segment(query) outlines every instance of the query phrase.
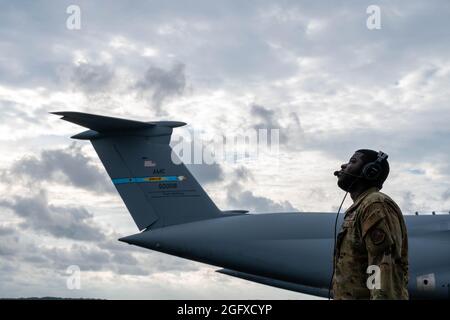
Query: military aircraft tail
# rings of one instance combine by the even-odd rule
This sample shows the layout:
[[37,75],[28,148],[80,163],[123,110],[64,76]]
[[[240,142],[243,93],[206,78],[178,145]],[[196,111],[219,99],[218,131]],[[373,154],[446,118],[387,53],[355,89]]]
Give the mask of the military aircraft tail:
[[90,129],[71,137],[75,139],[90,140],[111,179],[139,229],[149,228],[153,229],[178,224],[219,217],[221,212],[193,176],[172,150],[169,144],[173,128],[185,125],[185,123],[173,121],[145,122],[101,116],[77,112],[53,112],[53,114],[61,115],[62,119]]

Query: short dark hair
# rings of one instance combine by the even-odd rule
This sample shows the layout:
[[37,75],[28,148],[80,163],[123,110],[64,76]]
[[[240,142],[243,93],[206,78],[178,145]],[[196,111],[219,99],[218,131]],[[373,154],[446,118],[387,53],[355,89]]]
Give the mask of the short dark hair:
[[[383,186],[383,184],[387,178],[389,174],[390,168],[387,159],[384,159],[380,164],[381,168],[381,172],[379,176],[376,180],[373,181],[373,185],[379,188],[380,190]],[[373,150],[367,149],[360,149],[356,151],[354,151],[363,154],[363,159],[365,164],[369,163],[370,162],[376,161],[378,157],[378,152]]]

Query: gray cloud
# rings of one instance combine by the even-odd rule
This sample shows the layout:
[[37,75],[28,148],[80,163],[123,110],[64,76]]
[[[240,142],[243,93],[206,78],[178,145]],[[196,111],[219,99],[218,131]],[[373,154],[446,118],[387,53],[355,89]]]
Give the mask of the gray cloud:
[[425,170],[421,169],[409,169],[408,171],[413,174],[417,175],[421,175],[425,174]]
[[259,119],[261,122],[252,127],[257,130],[260,129],[280,129],[280,143],[284,144],[287,142],[288,138],[285,131],[279,123],[278,119],[279,119],[277,114],[275,110],[267,108],[261,105],[253,104],[251,107],[251,115]]
[[43,252],[46,258],[50,260],[54,266],[60,270],[64,270],[71,265],[78,265],[83,270],[87,270],[98,271],[103,269],[110,262],[111,256],[108,252],[97,248],[98,247],[91,247],[83,245],[74,244],[69,248],[52,248],[48,250],[44,250]]
[[[55,274],[66,275],[66,270],[69,266],[74,265],[78,266],[83,271],[104,271],[108,270],[118,274],[144,275],[148,275],[151,269],[146,270],[138,265],[138,261],[132,253],[118,252],[111,251],[99,248],[96,244],[84,244],[82,245],[75,243],[68,247],[49,247],[48,244],[44,246],[34,244],[22,241],[14,243],[7,241],[8,248],[11,248],[10,252],[6,252],[2,251],[4,246],[0,245],[0,255],[7,255],[10,260],[19,263],[42,269]],[[120,260],[116,257],[121,254]]]
[[212,164],[186,164],[187,169],[193,174],[200,184],[206,184],[219,182],[224,180],[223,171],[219,163],[214,163]]
[[16,229],[9,227],[0,226],[0,256],[4,256],[6,260],[7,259],[9,259],[6,257],[14,257],[17,253],[17,244],[18,240],[16,232]]
[[[14,133],[23,129],[37,128],[46,122],[45,120],[48,115],[47,111],[45,106],[35,106],[31,107],[24,103],[19,103],[10,99],[6,98],[4,99],[0,97],[0,124],[6,128],[7,126],[11,132],[11,136],[15,138]],[[3,137],[4,140],[7,137]]]
[[60,237],[87,241],[90,240],[100,241],[105,237],[97,227],[92,222],[92,214],[85,209],[80,207],[64,207],[52,205],[48,201],[47,192],[41,189],[37,194],[29,196],[16,196],[11,200],[0,200],[0,206],[11,209],[16,214],[23,219],[21,227],[32,230],[43,231],[56,237]]
[[[235,210],[239,209],[246,210],[257,213],[272,212],[294,212],[299,210],[292,205],[289,201],[275,201],[267,197],[255,195],[251,190],[245,190],[243,184],[236,182],[231,182],[226,187],[226,198],[227,204],[230,210]],[[232,174],[240,180],[237,181],[248,182],[254,180],[253,174],[248,168],[241,166],[236,169]]]
[[255,104],[251,106],[251,113],[256,116],[262,119],[263,121],[262,127],[263,126],[270,128],[279,128],[280,126],[277,119],[275,119],[276,113],[275,115],[275,111],[256,104]]
[[38,157],[34,156],[27,156],[13,163],[9,170],[3,171],[2,175],[4,179],[9,180],[21,177],[29,179],[35,183],[39,183],[42,181],[50,181],[62,184],[70,184],[76,187],[92,190],[106,192],[114,192],[110,181],[106,179],[106,172],[101,172],[97,167],[92,164],[92,160],[81,152],[81,147],[73,142],[68,148],[62,149],[57,149],[43,150]]
[[9,235],[14,234],[14,230],[13,228],[5,227],[0,225],[0,236]]
[[42,120],[38,117],[34,117],[26,111],[21,109],[17,103],[13,101],[4,99],[0,99],[0,115],[2,123],[9,123],[11,122],[20,123],[20,121],[25,122],[34,122]]
[[[441,199],[442,197],[442,200],[446,200],[450,199],[450,188],[443,192]],[[450,213],[450,210],[449,211]]]
[[[68,2],[29,5],[26,11],[16,4],[4,9],[0,16],[3,43],[1,49],[7,53],[7,59],[0,60],[0,68],[3,79],[10,83],[42,83],[57,82],[55,64],[61,66],[71,59],[73,52],[82,48],[84,53],[95,56],[107,51],[110,38],[119,35],[134,42],[149,44],[161,50],[163,59],[167,59],[167,53],[175,54],[178,59],[189,62],[202,78],[219,87],[231,79],[245,84],[289,77],[305,69],[297,64],[296,57],[317,57],[329,75],[347,81],[358,81],[374,84],[394,83],[405,69],[414,66],[421,57],[444,57],[450,46],[446,41],[435,41],[436,38],[444,39],[448,36],[447,1],[435,1],[431,7],[418,1],[410,1],[406,7],[401,1],[382,2],[383,25],[380,31],[370,32],[365,25],[366,14],[365,10],[372,2],[368,1],[349,1],[337,8],[321,2],[313,4],[305,1],[285,1],[279,4],[268,1],[244,4],[233,0],[224,6],[215,6],[205,1],[198,2],[196,6],[182,5],[174,1],[159,4],[142,2],[127,10],[118,2],[111,2],[107,11],[98,9],[95,3],[80,1],[82,11],[88,13],[89,20],[83,20],[83,28],[79,34],[66,29],[64,25],[65,12]],[[125,61],[131,65],[128,51],[114,58],[119,65]],[[321,71],[315,76],[310,77],[309,81],[319,80]],[[20,25],[16,21],[19,11],[22,18]],[[6,32],[14,27],[15,33]],[[419,21],[422,28],[416,28]]]
[[71,80],[75,87],[80,89],[85,92],[89,94],[102,92],[110,89],[113,81],[114,76],[114,71],[110,65],[104,64],[96,64],[85,62],[79,64],[74,66],[72,71]]
[[254,177],[251,171],[247,168],[243,166],[240,166],[234,170],[234,174],[239,180],[243,182],[247,182],[254,181]]
[[[198,270],[199,265],[187,260],[158,254],[135,246],[131,246],[117,241],[116,235],[110,234],[99,240],[94,240],[90,243],[86,242],[80,243],[72,241],[71,245],[62,247],[59,245],[54,247],[50,241],[32,241],[37,236],[32,233],[23,231],[22,224],[15,227],[6,227],[0,226],[0,256],[4,257],[0,261],[0,270],[7,266],[6,261],[19,265],[23,268],[39,269],[43,272],[66,277],[66,269],[72,265],[78,266],[81,271],[109,271],[119,275],[133,275],[144,276],[160,272],[182,272]],[[8,270],[10,277],[19,276],[21,269]]]
[[[350,132],[339,130],[331,130],[317,133],[313,135],[309,135],[305,142],[306,148],[310,150],[319,150],[339,157],[345,160],[350,156],[352,152],[360,148],[381,149],[388,153],[391,161],[420,162],[418,161],[430,160],[439,165],[442,173],[450,174],[450,168],[444,165],[450,161],[450,145],[442,142],[441,138],[450,136],[450,131],[444,125],[438,130],[426,127],[420,127],[414,128],[397,126],[399,127],[382,130],[376,128],[364,127],[356,128]],[[417,168],[417,166],[410,170],[417,170],[409,173],[416,174],[423,172],[423,168]],[[441,121],[439,114],[435,116]]]
[[[272,109],[257,104],[253,104],[250,111],[251,119],[257,119],[260,121],[252,127],[255,129],[279,129],[279,143],[287,147],[293,147],[296,149],[302,147],[303,137],[304,133],[297,113],[291,111],[286,117],[281,110],[272,108]],[[280,124],[280,119],[285,123]]]
[[[101,244],[89,245],[85,245],[73,244],[70,248],[64,248],[40,249],[45,258],[50,262],[49,265],[64,273],[67,267],[71,265],[77,265],[83,271],[110,271],[116,274],[123,275],[148,275],[157,271],[152,264],[151,268],[147,267],[146,260],[141,256],[133,254],[134,249],[124,245],[125,249],[106,249],[102,248]],[[118,241],[114,239],[105,239],[105,242]]]
[[161,107],[164,101],[169,98],[182,95],[186,86],[185,65],[181,63],[177,63],[167,70],[154,66],[150,66],[141,80],[136,83],[135,88],[142,97],[150,97],[152,103],[155,109],[158,114],[162,112]]
[[299,211],[288,201],[282,201],[278,202],[266,197],[262,196],[257,196],[251,191],[242,189],[242,186],[237,183],[232,183],[227,186],[227,203],[230,209],[239,209],[248,210],[252,212],[260,213],[267,212],[290,212]]
[[402,207],[404,212],[414,212],[416,207],[415,200],[415,195],[410,191],[408,191],[403,194],[402,204],[403,203]]

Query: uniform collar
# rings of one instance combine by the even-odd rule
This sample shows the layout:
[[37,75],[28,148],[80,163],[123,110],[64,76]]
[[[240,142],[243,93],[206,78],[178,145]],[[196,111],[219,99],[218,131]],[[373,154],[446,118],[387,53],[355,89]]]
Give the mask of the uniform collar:
[[359,206],[359,205],[365,197],[374,192],[378,192],[379,190],[379,188],[375,187],[371,187],[359,195],[357,199],[354,202],[347,210],[347,212],[348,212]]

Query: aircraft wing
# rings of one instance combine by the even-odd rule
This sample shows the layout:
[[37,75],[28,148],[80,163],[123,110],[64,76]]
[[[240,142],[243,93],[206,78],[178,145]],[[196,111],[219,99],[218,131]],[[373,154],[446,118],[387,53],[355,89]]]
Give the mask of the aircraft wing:
[[217,269],[216,272],[227,275],[250,281],[271,286],[279,288],[298,292],[302,293],[321,297],[328,298],[328,288],[318,288],[307,286],[285,281],[275,279],[252,274],[242,272],[228,269]]

